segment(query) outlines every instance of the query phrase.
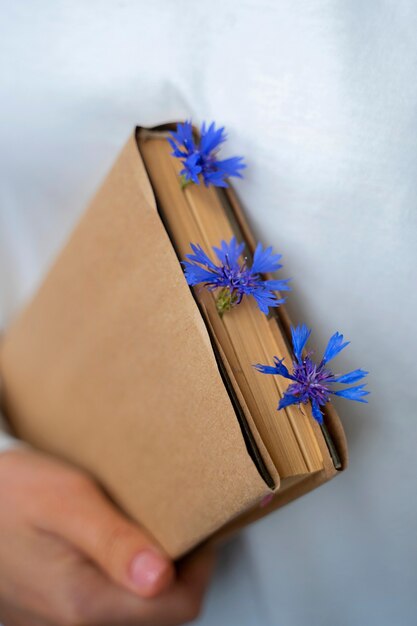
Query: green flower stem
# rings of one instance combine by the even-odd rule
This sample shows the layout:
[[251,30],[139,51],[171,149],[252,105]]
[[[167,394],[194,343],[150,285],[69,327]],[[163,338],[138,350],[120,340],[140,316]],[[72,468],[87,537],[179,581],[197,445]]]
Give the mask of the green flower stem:
[[230,310],[237,304],[238,298],[238,293],[231,293],[229,289],[226,287],[220,290],[217,297],[216,302],[216,308],[221,318],[225,312]]
[[186,187],[194,181],[191,180],[186,178],[185,175],[181,175],[180,178],[180,185],[182,190],[186,188]]

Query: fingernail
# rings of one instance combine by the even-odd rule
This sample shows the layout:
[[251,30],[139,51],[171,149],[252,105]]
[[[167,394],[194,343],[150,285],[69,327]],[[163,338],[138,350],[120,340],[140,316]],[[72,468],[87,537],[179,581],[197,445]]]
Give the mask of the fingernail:
[[163,556],[152,550],[146,550],[136,555],[132,562],[130,570],[130,577],[137,590],[141,592],[147,592],[152,590],[155,584],[167,570],[168,562]]

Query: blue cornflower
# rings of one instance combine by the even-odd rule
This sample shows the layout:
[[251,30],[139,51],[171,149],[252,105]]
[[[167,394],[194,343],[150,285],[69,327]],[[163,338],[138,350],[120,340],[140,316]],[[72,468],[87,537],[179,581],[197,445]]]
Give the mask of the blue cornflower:
[[275,271],[283,266],[278,262],[282,255],[272,253],[272,247],[264,249],[259,242],[256,248],[251,269],[248,267],[246,257],[242,262],[238,261],[244,249],[244,243],[238,244],[234,236],[229,243],[222,241],[220,248],[212,247],[220,262],[217,266],[207,255],[199,245],[191,244],[193,254],[186,254],[187,261],[183,262],[187,283],[192,286],[202,283],[211,291],[220,289],[217,299],[217,308],[220,315],[240,303],[244,295],[253,296],[262,312],[268,315],[269,307],[275,307],[283,303],[285,299],[278,299],[273,291],[289,291],[288,280],[262,280],[261,274]]
[[303,358],[302,352],[311,333],[305,324],[296,328],[291,327],[294,358],[292,374],[289,372],[282,359],[274,356],[274,366],[263,365],[259,364],[255,366],[258,371],[265,374],[273,374],[280,375],[292,381],[286,390],[278,405],[278,410],[290,405],[311,402],[313,416],[321,425],[323,421],[323,414],[320,407],[324,406],[330,399],[331,395],[339,396],[360,402],[368,402],[363,398],[370,393],[365,389],[365,384],[358,385],[337,390],[333,390],[332,385],[336,383],[347,384],[358,382],[369,373],[359,368],[343,375],[335,375],[326,367],[327,363],[346,347],[351,342],[344,342],[343,335],[337,332],[330,338],[322,359],[318,365],[310,358],[311,352]]
[[177,132],[170,132],[171,136],[168,140],[173,149],[172,155],[180,159],[184,167],[180,172],[182,179],[183,187],[192,182],[199,184],[201,175],[206,186],[228,187],[226,179],[233,176],[242,178],[240,170],[246,167],[243,161],[243,157],[233,157],[221,160],[216,157],[220,145],[227,140],[224,127],[216,129],[214,121],[207,129],[204,122],[201,127],[199,144],[194,141],[191,121],[177,124]]

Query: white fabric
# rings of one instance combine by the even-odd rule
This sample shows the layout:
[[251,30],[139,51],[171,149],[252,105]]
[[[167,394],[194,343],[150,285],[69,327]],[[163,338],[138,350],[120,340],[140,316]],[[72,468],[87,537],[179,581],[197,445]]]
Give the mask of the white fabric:
[[6,451],[21,445],[21,442],[16,439],[9,433],[9,428],[4,418],[0,413],[0,454]]
[[353,341],[335,364],[338,372],[360,367],[370,370],[370,405],[337,402],[349,439],[351,466],[345,475],[244,532],[223,554],[200,626],[371,626],[414,625],[417,619],[416,372],[416,337],[417,91],[417,3],[411,1],[245,0],[180,1],[96,0],[14,2],[0,1],[0,49],[2,114],[0,128],[0,263],[1,321],[4,326],[34,289],[135,124],[151,124],[188,116],[225,123],[231,137],[225,154],[245,154],[249,166],[244,180],[236,185],[257,235],[284,254],[285,276],[292,276],[294,289],[287,302],[294,320],[311,324],[318,351],[336,329]]

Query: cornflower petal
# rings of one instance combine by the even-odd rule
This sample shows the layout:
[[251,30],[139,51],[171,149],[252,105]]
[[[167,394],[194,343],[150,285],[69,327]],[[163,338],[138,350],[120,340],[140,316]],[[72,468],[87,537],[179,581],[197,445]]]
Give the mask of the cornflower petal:
[[206,131],[206,123],[204,121],[201,127],[201,132],[200,151],[204,154],[208,155],[219,147],[221,143],[225,142],[227,138],[224,127],[217,128],[216,130],[214,121],[212,122]]
[[266,374],[271,374],[275,375],[280,373],[279,369],[275,366],[264,365],[260,364],[256,364],[255,366],[254,364],[255,369],[261,373]]
[[282,266],[279,261],[283,255],[277,254],[272,254],[272,247],[269,247],[263,250],[262,244],[258,243],[254,253],[253,263],[252,267],[252,271],[254,274],[261,273],[267,273],[275,271],[281,268]]
[[188,154],[185,150],[180,150],[180,149],[174,141],[173,139],[169,138],[168,139],[169,143],[173,149],[172,156],[174,156],[178,158],[187,158]]
[[294,380],[293,376],[290,374],[288,368],[284,365],[283,360],[284,362],[284,358],[280,359],[276,356],[275,355],[273,359],[277,370],[277,371],[280,375],[289,379]]
[[300,399],[296,396],[289,393],[285,392],[283,396],[279,401],[278,410],[280,410],[286,407],[294,404],[298,404],[300,403]]
[[205,265],[214,271],[218,271],[219,268],[213,262],[208,256],[199,244],[190,244],[194,254],[186,254],[186,258],[190,260],[200,264]]
[[311,329],[308,329],[306,325],[304,324],[296,327],[297,328],[291,327],[292,340],[293,346],[293,351],[296,358],[299,363],[302,363],[302,352],[309,338],[311,333]]
[[216,160],[216,173],[221,174],[224,178],[228,178],[233,176],[243,178],[243,177],[239,170],[245,169],[246,165],[243,161],[243,157],[231,157],[226,159],[220,160]]
[[333,378],[332,382],[337,383],[349,384],[358,381],[367,376],[369,372],[361,369],[356,369],[356,370],[340,376]]
[[183,162],[184,167],[179,174],[184,175],[187,180],[198,184],[199,181],[198,176],[201,173],[202,169],[198,162],[198,154],[193,154],[186,158]]
[[365,384],[356,386],[350,387],[336,391],[331,391],[332,394],[338,396],[346,398],[352,400],[365,403],[369,401],[364,399],[363,400],[363,396],[369,395],[370,392],[364,388]]
[[222,188],[228,188],[229,186],[223,176],[222,172],[216,171],[211,172],[203,172],[203,180],[206,187],[212,186]]
[[312,413],[315,420],[320,424],[324,423],[323,422],[324,417],[322,412],[320,409],[319,403],[315,400],[313,399],[311,404],[312,406]]
[[209,270],[202,267],[189,262],[182,262],[184,268],[184,272],[187,283],[191,286],[204,282],[210,284],[215,280],[215,274]]
[[263,286],[268,289],[275,291],[291,291],[291,286],[287,283],[289,283],[291,279],[285,279],[283,280],[269,280],[263,281]]
[[329,339],[322,361],[323,364],[328,362],[331,360],[340,352],[351,342],[348,341],[343,344],[343,335],[337,332]]
[[192,125],[191,121],[185,121],[187,122],[177,124],[176,132],[172,131],[169,133],[171,137],[168,140],[171,144],[176,143],[183,146],[186,154],[190,154],[194,152],[195,148],[195,142],[194,142]]
[[278,299],[273,292],[266,290],[262,287],[249,291],[249,295],[252,295],[255,299],[261,311],[266,315],[268,315],[270,306],[272,308],[280,305],[285,302],[285,299]]
[[223,240],[221,241],[220,248],[213,246],[213,249],[217,256],[220,262],[224,265],[229,264],[232,266],[236,266],[238,262],[239,258],[242,254],[244,249],[244,243],[238,244],[237,243],[236,237],[233,236],[229,243],[228,243]]

